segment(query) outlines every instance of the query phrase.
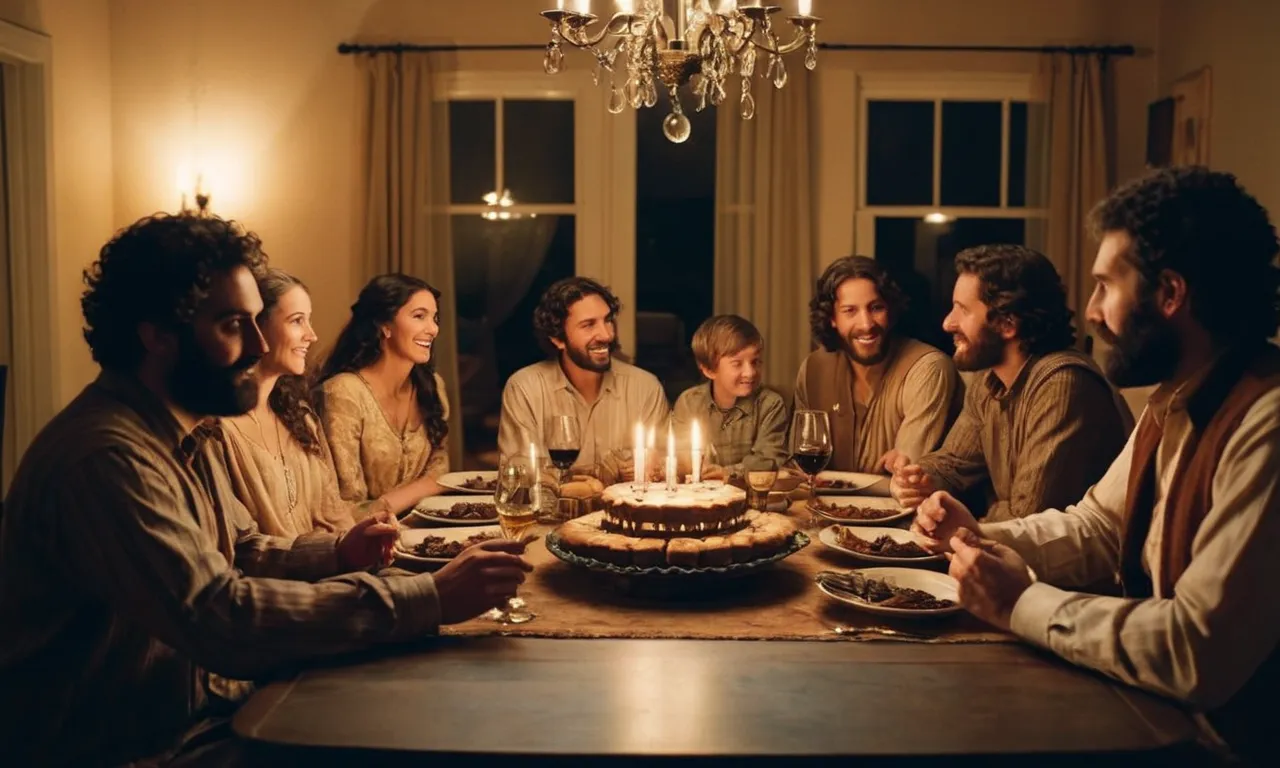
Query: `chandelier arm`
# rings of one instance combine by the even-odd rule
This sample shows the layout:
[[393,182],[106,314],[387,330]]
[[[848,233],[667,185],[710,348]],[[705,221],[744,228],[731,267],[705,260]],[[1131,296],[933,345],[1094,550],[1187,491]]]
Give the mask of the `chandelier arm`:
[[766,52],[782,56],[799,50],[806,45],[810,38],[810,32],[797,25],[795,37],[786,44],[780,45],[775,48],[768,45],[769,44],[754,41],[754,29],[753,32],[753,37],[748,39],[757,48]]
[[[570,16],[560,21],[560,37],[575,47],[581,49],[589,49],[594,47],[604,40],[608,35],[612,34],[621,36],[630,29],[630,25],[636,18],[635,14],[615,13],[594,36],[587,33],[587,23],[571,23],[574,17]],[[580,36],[581,40],[575,39]]]
[[726,44],[727,49],[732,55],[736,56],[742,53],[750,43],[756,32],[756,24],[754,20],[748,17],[743,17],[746,21],[746,33],[742,35],[736,35],[732,37],[739,42],[736,46],[730,44]]

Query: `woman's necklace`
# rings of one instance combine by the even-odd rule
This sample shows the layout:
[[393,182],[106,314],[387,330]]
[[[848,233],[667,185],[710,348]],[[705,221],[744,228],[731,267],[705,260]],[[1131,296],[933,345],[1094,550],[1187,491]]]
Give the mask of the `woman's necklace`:
[[[277,444],[277,453],[276,457],[282,467],[289,511],[295,509],[298,499],[298,491],[296,481],[292,471],[286,462],[283,450],[283,438],[280,431],[280,420],[275,417],[274,422]],[[250,411],[249,415],[257,427],[263,446],[270,453],[270,449],[267,445],[263,427],[255,411]]]

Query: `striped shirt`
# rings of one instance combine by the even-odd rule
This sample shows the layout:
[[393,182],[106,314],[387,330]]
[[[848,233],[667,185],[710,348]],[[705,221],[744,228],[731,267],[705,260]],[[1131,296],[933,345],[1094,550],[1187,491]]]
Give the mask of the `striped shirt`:
[[438,627],[439,604],[430,575],[381,578],[365,572],[337,575],[336,536],[319,532],[288,540],[261,535],[233,492],[208,426],[186,432],[171,412],[135,379],[104,373],[41,431],[24,456],[5,504],[0,539],[0,713],[0,752],[10,764],[115,764],[171,751],[184,732],[205,717],[227,713],[250,687],[240,680],[257,680],[304,661],[426,635]]

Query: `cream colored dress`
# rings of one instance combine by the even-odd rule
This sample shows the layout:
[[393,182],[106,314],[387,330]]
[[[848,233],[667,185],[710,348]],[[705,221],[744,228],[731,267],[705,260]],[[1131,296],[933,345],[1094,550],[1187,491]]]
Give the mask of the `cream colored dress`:
[[[323,382],[322,422],[331,450],[342,499],[357,503],[375,499],[400,486],[425,476],[437,478],[449,471],[447,440],[433,450],[424,424],[402,434],[392,427],[365,380],[353,373],[342,373]],[[437,374],[434,378],[447,420],[449,407],[442,378]]]
[[[295,537],[315,530],[340,532],[352,527],[359,513],[355,505],[342,499],[327,444],[321,434],[322,454],[309,453],[285,431],[280,432],[283,457],[267,450],[254,425],[243,427],[240,420],[221,419],[221,438],[235,495],[248,509],[264,535]],[[285,471],[286,465],[293,479],[294,490],[291,494]],[[319,423],[308,419],[318,433]]]

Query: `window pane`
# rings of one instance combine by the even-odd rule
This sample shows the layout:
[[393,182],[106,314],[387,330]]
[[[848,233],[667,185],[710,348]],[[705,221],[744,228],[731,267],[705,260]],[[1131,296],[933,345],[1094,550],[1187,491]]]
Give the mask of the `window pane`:
[[517,203],[574,203],[574,189],[575,163],[574,102],[565,100],[506,100],[504,104],[504,183]]
[[1008,200],[1008,204],[1013,207],[1026,206],[1027,190],[1027,134],[1027,102],[1010,102],[1010,109]]
[[1021,219],[961,219],[942,224],[931,224],[919,218],[895,217],[877,217],[875,223],[875,258],[882,262],[911,300],[911,308],[899,327],[909,335],[925,341],[950,353],[955,350],[950,336],[941,330],[942,320],[949,311],[955,278],[954,256],[962,250],[978,245],[994,243],[1025,244],[1026,222]]
[[450,217],[455,273],[453,295],[446,294],[442,300],[453,302],[457,312],[457,335],[459,391],[447,393],[454,407],[462,410],[466,469],[496,467],[496,441],[503,383],[516,370],[544,358],[533,337],[531,319],[538,300],[552,282],[575,274],[575,217],[540,214],[535,217],[490,221],[477,214],[456,214]]
[[1000,102],[944,102],[942,108],[942,141],[941,204],[945,206],[998,206],[1000,202],[1000,191],[1002,108]]
[[869,101],[867,118],[867,205],[932,205],[934,102],[894,101]]
[[450,101],[449,107],[450,162],[451,202],[461,204],[481,204],[485,195],[496,188],[496,110],[494,101]]

